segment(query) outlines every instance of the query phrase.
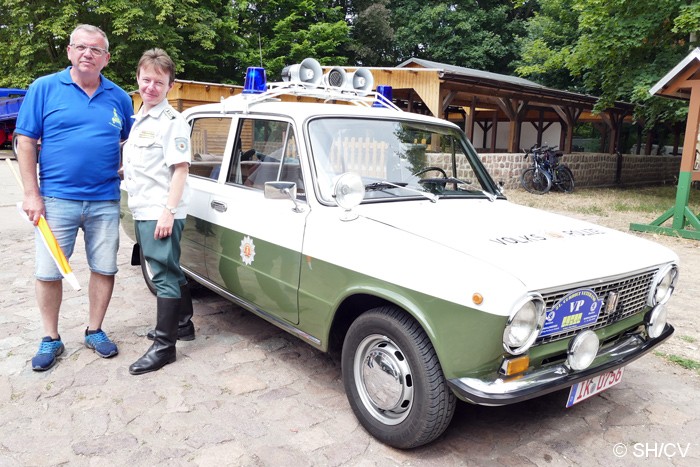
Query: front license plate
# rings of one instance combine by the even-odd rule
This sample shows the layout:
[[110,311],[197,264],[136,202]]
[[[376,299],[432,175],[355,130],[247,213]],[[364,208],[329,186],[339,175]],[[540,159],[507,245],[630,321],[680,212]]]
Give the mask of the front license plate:
[[566,407],[570,407],[577,403],[593,396],[619,383],[623,375],[624,367],[622,367],[603,374],[599,375],[587,380],[579,382],[572,386],[570,392]]

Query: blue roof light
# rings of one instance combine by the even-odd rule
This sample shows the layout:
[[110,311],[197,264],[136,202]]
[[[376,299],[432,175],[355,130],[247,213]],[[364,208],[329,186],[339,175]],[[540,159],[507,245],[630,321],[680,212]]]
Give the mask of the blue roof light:
[[243,93],[246,94],[258,94],[263,93],[267,90],[266,73],[264,68],[256,67],[248,67],[245,78]]
[[[388,102],[392,102],[392,98],[393,94],[392,91],[392,87],[388,85],[378,85],[376,90],[377,94],[385,98]],[[378,96],[372,105],[372,107],[387,107],[385,101]]]

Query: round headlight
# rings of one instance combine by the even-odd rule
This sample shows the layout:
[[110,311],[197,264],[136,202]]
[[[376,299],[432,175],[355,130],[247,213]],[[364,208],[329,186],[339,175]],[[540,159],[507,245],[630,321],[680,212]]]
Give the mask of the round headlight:
[[581,331],[570,343],[567,358],[567,363],[570,368],[574,370],[583,370],[589,367],[597,355],[599,347],[599,340],[596,334],[590,330]]
[[667,311],[665,306],[662,304],[654,308],[650,313],[649,313],[646,326],[648,335],[652,338],[656,338],[660,336],[665,328],[667,321]]
[[522,301],[518,303],[509,317],[503,335],[503,344],[506,351],[514,355],[522,354],[533,344],[542,327],[544,320],[545,303],[541,296],[537,295],[532,295],[527,297]]
[[678,276],[678,270],[676,265],[668,265],[658,273],[655,279],[655,285],[650,296],[650,305],[653,306],[666,303],[674,291]]

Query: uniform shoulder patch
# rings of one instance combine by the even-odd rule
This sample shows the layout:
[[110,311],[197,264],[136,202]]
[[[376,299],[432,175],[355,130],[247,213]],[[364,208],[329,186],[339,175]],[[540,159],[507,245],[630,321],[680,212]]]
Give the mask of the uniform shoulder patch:
[[164,113],[170,120],[174,120],[176,117],[174,113],[170,108],[166,108],[164,111]]
[[178,137],[174,139],[175,143],[175,146],[178,151],[182,153],[188,152],[189,150],[189,139],[184,137]]

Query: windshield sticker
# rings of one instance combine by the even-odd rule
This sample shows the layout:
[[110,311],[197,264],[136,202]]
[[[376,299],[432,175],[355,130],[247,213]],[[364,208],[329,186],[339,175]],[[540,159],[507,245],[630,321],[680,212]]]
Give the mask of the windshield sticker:
[[253,263],[255,255],[255,247],[252,237],[246,236],[241,240],[240,251],[240,256],[243,263],[247,265],[251,265]]
[[540,336],[544,336],[556,333],[563,332],[587,326],[593,324],[597,321],[603,302],[591,289],[583,289],[572,292],[561,299],[549,310],[546,313],[545,321]]
[[567,229],[560,231],[546,232],[542,234],[528,234],[512,236],[503,236],[489,239],[491,241],[503,245],[523,244],[549,240],[561,239],[573,237],[581,237],[606,234],[606,232],[602,230],[594,228],[589,228],[587,229],[572,230]]

